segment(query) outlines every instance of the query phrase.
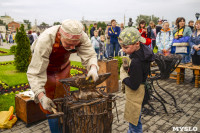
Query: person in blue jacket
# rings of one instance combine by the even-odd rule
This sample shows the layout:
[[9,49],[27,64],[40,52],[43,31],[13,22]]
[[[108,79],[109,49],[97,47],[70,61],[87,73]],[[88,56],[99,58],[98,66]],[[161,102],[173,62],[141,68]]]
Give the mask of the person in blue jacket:
[[116,26],[116,20],[112,19],[114,20],[111,20],[111,25],[112,25],[108,30],[108,36],[110,36],[110,48],[111,52],[110,50],[110,56],[114,57],[114,50],[115,52],[115,56],[118,56],[118,54],[120,47],[118,40],[118,39],[120,32],[120,27]]
[[[194,31],[192,35],[189,40],[189,42],[191,49],[192,63],[195,65],[200,65],[200,20],[197,20],[195,24]],[[193,71],[193,78],[191,82],[192,83],[194,83],[195,79],[195,76]]]

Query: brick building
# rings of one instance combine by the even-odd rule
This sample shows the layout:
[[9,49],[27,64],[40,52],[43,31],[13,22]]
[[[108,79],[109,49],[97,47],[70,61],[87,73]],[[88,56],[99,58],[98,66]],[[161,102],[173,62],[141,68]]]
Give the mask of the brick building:
[[20,28],[20,24],[16,22],[12,21],[13,22],[8,23],[8,30],[13,32],[14,30],[16,33],[17,27],[19,29]]

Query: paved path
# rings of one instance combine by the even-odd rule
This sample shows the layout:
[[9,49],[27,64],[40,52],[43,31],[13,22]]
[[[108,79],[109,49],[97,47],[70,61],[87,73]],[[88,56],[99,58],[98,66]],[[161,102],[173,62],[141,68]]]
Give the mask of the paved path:
[[[9,61],[13,61],[14,59],[14,55],[9,55],[7,56],[0,56],[0,62]],[[70,60],[72,61],[76,61],[80,62],[81,60],[79,56],[78,57],[76,53],[70,55]],[[11,44],[3,43],[3,46],[0,46],[0,48],[10,49],[11,45],[12,46],[17,44]]]
[[[184,110],[184,114],[183,112],[177,113],[173,113],[176,112],[176,111],[172,105],[172,99],[164,93],[159,91],[157,86],[155,85],[156,88],[160,93],[170,104],[166,104],[167,110],[169,111],[169,115],[165,114],[162,108],[161,104],[153,100],[151,102],[159,113],[159,114],[150,115],[142,114],[142,118],[143,128],[144,133],[173,133],[173,127],[197,127],[199,132],[200,132],[200,101],[197,100],[200,98],[200,88],[194,88],[194,84],[190,84],[190,82],[192,75],[192,71],[187,70],[186,73],[187,75],[184,83],[177,85],[175,80],[170,79],[161,81],[159,81],[160,85],[166,89],[174,95],[177,101],[178,106]],[[118,96],[117,101],[117,106],[119,118],[119,123],[117,120],[116,113],[115,109],[113,109],[114,117],[112,128],[112,133],[126,133],[128,128],[128,123],[123,119],[125,100],[125,96],[122,92],[118,92],[114,94]],[[23,122],[19,120],[16,123],[13,128],[4,130],[0,130],[0,132],[5,133],[50,133],[50,132],[47,120],[41,122],[33,125],[32,126],[27,128]]]
[[[14,55],[9,55],[7,56],[0,56],[0,62],[9,61],[13,61],[14,59]],[[3,43],[3,46],[0,46],[0,48],[10,49],[11,45],[12,46],[17,44],[11,44]]]
[[[200,97],[200,88],[194,88],[194,84],[190,84],[190,81],[192,77],[192,71],[187,69],[186,74],[185,82],[179,85],[176,84],[176,81],[171,79],[159,81],[160,85],[166,89],[174,95],[177,101],[178,106],[184,110],[184,114],[183,112],[175,113],[176,111],[172,105],[172,99],[164,93],[160,91],[156,85],[155,84],[156,89],[160,92],[161,96],[165,98],[169,103],[170,104],[166,104],[167,110],[169,111],[169,115],[165,114],[160,103],[156,102],[153,98],[151,102],[159,113],[157,114],[153,113],[153,115],[147,115],[143,113],[142,116],[143,129],[144,133],[173,133],[173,127],[196,127],[198,128],[198,132],[200,132],[200,101],[198,100]],[[118,113],[119,117],[119,123],[117,120],[116,110],[114,108],[113,110],[114,116],[112,128],[112,133],[126,133],[128,129],[128,123],[123,119],[124,111],[125,99],[125,95],[121,92],[120,91],[114,94],[118,97],[116,102],[117,104]],[[28,128],[24,125],[26,124],[20,120],[18,120],[14,126],[12,127],[14,128],[8,129],[0,130],[0,132],[5,133],[50,133],[50,132],[47,120],[37,123]],[[71,60],[80,61],[80,58],[75,55],[77,54],[73,54],[70,58]]]

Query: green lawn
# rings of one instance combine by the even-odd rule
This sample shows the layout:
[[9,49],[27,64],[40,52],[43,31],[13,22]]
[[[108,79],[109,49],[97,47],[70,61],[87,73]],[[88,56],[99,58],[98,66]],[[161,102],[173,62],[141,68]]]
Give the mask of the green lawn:
[[15,94],[8,94],[6,95],[0,95],[0,111],[8,111],[10,106],[14,106],[14,110],[15,108]]
[[0,80],[4,82],[10,86],[18,85],[24,83],[28,83],[27,77],[25,72],[20,72],[16,70],[14,65],[13,64],[9,64],[9,65],[0,66]]
[[[19,72],[16,70],[14,65],[13,64],[9,64],[9,65],[0,65],[0,80],[4,82],[10,86],[18,85],[24,83],[28,83],[27,77],[25,72]],[[71,65],[82,66],[81,63],[82,62],[71,61]],[[2,62],[5,63],[7,62]],[[1,64],[1,61],[0,63]]]
[[82,63],[80,62],[74,61],[70,61],[71,63],[71,65],[80,66],[82,66]]
[[[6,65],[2,66],[0,65],[0,80],[4,82],[10,86],[18,85],[24,83],[28,83],[28,82],[27,78],[26,73],[19,72],[16,70],[14,65],[8,64],[10,65]],[[15,94],[14,94],[10,93],[12,94],[0,95],[0,111],[4,111],[8,110],[10,106],[14,106],[15,108]],[[83,65],[79,62],[73,61],[71,61],[71,65],[80,66],[82,66]],[[78,88],[72,87],[70,87],[70,90],[73,91],[78,90]],[[3,64],[7,63],[9,62],[0,62],[0,64]],[[13,61],[8,61],[11,62]]]
[[6,52],[8,53],[0,53],[0,56],[11,55],[15,54],[14,53],[10,53],[10,49],[8,49],[0,48],[0,51]]

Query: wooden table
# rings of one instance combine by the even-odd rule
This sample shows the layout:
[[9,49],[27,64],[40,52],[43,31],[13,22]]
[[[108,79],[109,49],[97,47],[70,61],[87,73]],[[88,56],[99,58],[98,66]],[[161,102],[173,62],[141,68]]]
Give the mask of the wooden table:
[[192,65],[192,63],[188,63],[186,64],[182,64],[178,65],[178,66],[175,71],[177,72],[177,75],[171,74],[171,78],[170,76],[171,79],[176,79],[178,85],[179,83],[180,85],[180,81],[183,82],[184,82],[185,74],[185,69],[189,69],[194,70],[195,78],[195,88],[198,88],[199,86],[200,80],[199,82],[200,70],[200,66]]

